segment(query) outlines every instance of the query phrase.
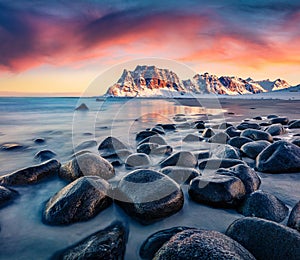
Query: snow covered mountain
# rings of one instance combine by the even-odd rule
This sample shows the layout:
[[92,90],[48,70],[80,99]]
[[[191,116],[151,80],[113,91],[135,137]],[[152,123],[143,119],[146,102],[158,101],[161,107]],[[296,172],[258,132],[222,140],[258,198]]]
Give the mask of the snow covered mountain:
[[192,79],[182,80],[173,72],[167,69],[161,69],[154,66],[142,66],[138,65],[133,71],[130,71],[125,69],[117,83],[110,87],[107,91],[106,96],[131,97],[150,97],[157,96],[170,97],[178,95],[195,94],[205,94],[209,93],[230,95],[253,94],[280,90],[292,87],[284,80],[278,79],[274,81],[267,80],[259,81],[254,81],[252,78],[244,79],[236,77],[224,76],[219,77],[208,73],[201,74],[196,74]]

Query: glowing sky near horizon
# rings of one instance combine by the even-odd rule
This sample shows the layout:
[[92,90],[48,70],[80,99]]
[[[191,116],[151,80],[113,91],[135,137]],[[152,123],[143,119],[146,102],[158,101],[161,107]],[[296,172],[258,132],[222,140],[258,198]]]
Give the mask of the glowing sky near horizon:
[[[165,58],[186,64],[198,73],[208,72],[218,75],[236,75],[244,78],[251,77],[257,80],[283,78],[293,85],[299,84],[300,58],[300,1],[270,0],[255,1],[251,0],[171,1],[158,1],[84,0],[24,1],[18,0],[12,1],[0,0],[0,95],[45,95],[52,93],[67,95],[80,95],[93,79],[103,71],[116,64],[136,59],[151,57]],[[103,93],[108,86],[99,86],[99,94]]]

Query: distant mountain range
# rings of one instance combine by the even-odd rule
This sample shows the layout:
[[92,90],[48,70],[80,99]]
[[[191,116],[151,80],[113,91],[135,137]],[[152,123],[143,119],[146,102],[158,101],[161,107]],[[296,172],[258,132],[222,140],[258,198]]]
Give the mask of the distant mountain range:
[[250,78],[244,79],[237,77],[223,76],[219,77],[208,73],[201,74],[196,74],[192,79],[182,80],[177,76],[177,74],[167,69],[163,69],[152,66],[142,66],[138,65],[133,71],[130,71],[125,69],[117,83],[107,89],[106,96],[125,97],[169,97],[190,94],[207,94],[211,93],[215,94],[234,95],[252,94],[268,92],[291,89],[299,89],[299,85],[295,87],[289,85],[285,80],[279,79],[272,81],[268,80],[256,81]]

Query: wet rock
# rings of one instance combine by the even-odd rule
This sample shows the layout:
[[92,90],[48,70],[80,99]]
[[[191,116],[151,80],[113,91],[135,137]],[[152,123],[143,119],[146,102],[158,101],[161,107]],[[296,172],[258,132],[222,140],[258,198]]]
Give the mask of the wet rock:
[[243,216],[263,218],[269,220],[277,222],[281,222],[287,217],[289,210],[283,202],[273,195],[263,191],[259,190],[250,194],[246,199],[242,207],[242,212]]
[[252,119],[256,120],[262,120],[262,117],[261,116],[257,116]]
[[288,219],[287,226],[288,226],[299,231],[300,233],[300,200],[293,208],[290,214]]
[[98,155],[90,153],[85,153],[80,155],[68,162],[60,168],[59,177],[69,181],[73,181],[83,176],[97,176],[102,178],[106,180],[111,178],[115,175],[113,166],[105,159]]
[[39,144],[44,144],[46,142],[44,138],[36,138],[35,140],[34,138],[34,143]]
[[203,131],[202,136],[202,137],[207,138],[208,138],[212,137],[215,133],[211,128],[207,128]]
[[104,259],[111,260],[124,259],[125,253],[127,236],[125,228],[120,222],[115,222],[110,226],[91,235],[77,243],[60,252],[59,252],[52,257],[52,259],[66,259],[70,260],[81,259]]
[[209,150],[205,150],[203,151],[198,151],[193,154],[199,159],[197,160],[200,160],[210,158],[211,154]]
[[161,136],[157,134],[158,135],[150,136],[144,139],[138,143],[138,146],[144,143],[155,143],[161,145],[165,145],[167,144],[164,138]]
[[83,154],[90,153],[92,153],[90,151],[86,150],[83,150],[76,152],[72,154],[70,158],[73,159]]
[[169,166],[162,169],[161,170],[162,173],[168,176],[174,180],[179,184],[189,184],[192,179],[201,175],[200,172],[193,168],[179,167],[173,166]]
[[161,260],[176,259],[180,260],[193,259],[234,259],[255,260],[255,258],[242,246],[238,243],[227,236],[217,231],[202,230],[188,229],[190,230],[185,230],[176,234],[157,251],[153,260]]
[[163,168],[169,166],[174,166],[189,167],[194,168],[197,164],[197,160],[195,156],[190,152],[186,151],[182,151],[174,154],[163,160],[160,164],[161,168]]
[[189,134],[185,137],[184,137],[182,141],[185,142],[199,142],[204,140],[205,139],[197,135],[193,134]]
[[280,124],[274,124],[272,125],[268,127],[267,127],[265,131],[273,136],[281,135],[286,133],[286,131],[284,127]]
[[55,157],[56,155],[57,154],[50,150],[42,150],[38,152],[37,152],[34,157],[36,159],[40,160],[41,162],[46,161]]
[[267,118],[268,119],[278,118],[278,115],[276,115],[270,114],[272,115],[268,115]]
[[0,185],[6,185],[10,186],[18,185],[35,184],[48,177],[54,177],[58,172],[61,165],[57,160],[53,159],[48,161],[47,161],[40,164],[18,170],[12,173],[4,175],[0,177]]
[[245,187],[246,194],[250,194],[258,189],[261,183],[261,181],[257,173],[248,166],[241,164],[239,164],[235,166],[228,169],[221,168],[216,171],[216,174],[231,176],[233,176],[239,178],[243,183]]
[[202,120],[202,122],[195,123],[194,128],[199,129],[205,129],[205,124]]
[[271,144],[267,141],[261,140],[263,141],[258,141],[250,142],[245,144],[241,147],[241,151],[248,157],[253,159],[257,159],[256,158],[258,155],[260,153],[267,147]]
[[230,138],[226,133],[220,132],[218,133],[217,133],[208,139],[208,142],[213,143],[215,143],[226,144],[227,142]]
[[238,164],[242,164],[247,165],[242,160],[236,159],[225,159],[227,158],[222,159],[218,159],[208,158],[210,159],[205,159],[199,162],[199,168],[200,170],[209,169],[228,168],[234,166]]
[[82,103],[82,104],[75,108],[75,110],[80,111],[88,111],[89,109],[85,103]]
[[238,131],[239,130],[254,129],[258,130],[261,129],[260,125],[256,123],[244,122],[243,122],[237,126]]
[[126,168],[130,169],[131,168],[135,168],[148,167],[152,164],[151,163],[150,159],[148,155],[143,153],[135,153],[133,154],[129,155],[125,162],[125,164]]
[[174,124],[158,124],[155,126],[161,126],[164,130],[171,131],[177,130],[176,129],[176,125]]
[[87,140],[89,141],[85,141],[81,143],[74,148],[74,151],[78,151],[90,148],[96,146],[97,146],[97,142],[94,140]]
[[285,259],[299,259],[300,253],[300,236],[299,232],[272,221],[262,219],[253,217],[245,217],[235,221],[227,228],[226,235],[227,235],[238,242],[252,253],[256,259],[260,260],[267,259],[276,259],[280,260]]
[[244,197],[246,193],[244,184],[240,179],[233,176],[212,175],[210,176],[201,176],[193,179],[190,184],[188,192],[191,199],[197,202],[206,204],[211,206],[218,207],[236,207]]
[[142,131],[136,134],[136,141],[139,142],[149,137],[158,135],[158,133],[153,131],[149,131],[151,130],[147,131]]
[[289,125],[289,129],[293,129],[300,128],[300,120],[297,120],[295,121]]
[[0,145],[0,151],[21,151],[26,149],[27,147],[21,144],[17,143],[4,143]]
[[230,126],[232,127],[228,127],[225,131],[226,134],[230,137],[236,137],[240,136],[241,132],[242,131],[237,130],[234,126]]
[[164,135],[165,133],[165,131],[163,127],[161,126],[157,126],[153,127],[150,131],[155,132],[159,134]]
[[108,183],[100,177],[92,176],[84,176],[72,182],[57,193],[46,203],[43,215],[43,221],[48,224],[53,225],[69,224],[80,221],[85,221],[92,218],[112,204],[112,200],[109,196],[110,187]]
[[115,151],[123,149],[127,149],[127,146],[118,139],[114,137],[110,136],[110,137],[105,138],[100,144],[98,148],[98,150],[110,150]]
[[162,145],[158,147],[153,149],[151,152],[151,155],[168,155],[168,157],[171,153],[172,155],[173,149],[171,146],[167,145]]
[[114,150],[105,151],[99,154],[104,158],[107,159],[119,159],[125,161],[128,156],[132,154],[133,153],[126,149],[120,149],[122,150],[112,151]]
[[230,139],[230,141],[229,139],[227,143],[232,146],[239,148],[241,148],[243,144],[244,145],[246,143],[253,142],[253,140],[249,138],[245,137],[234,137]]
[[262,151],[258,156],[256,160],[256,167],[258,171],[273,173],[300,172],[300,147],[286,141],[278,141],[269,146]]
[[18,194],[17,192],[11,189],[1,186],[0,187],[0,207],[1,207],[6,204],[12,201]]
[[185,230],[195,229],[193,228],[181,226],[177,226],[179,227],[175,227],[167,229],[161,230],[151,235],[145,240],[140,248],[139,254],[142,259],[146,259],[149,260],[153,259],[154,256],[157,251],[162,247],[164,243],[169,241],[174,235]]
[[151,170],[140,169],[129,173],[121,179],[115,191],[115,201],[127,214],[138,221],[143,224],[149,224],[174,214],[180,210],[183,206],[184,200],[183,193],[179,185],[173,180],[167,176],[159,172]]
[[273,138],[269,133],[259,130],[252,129],[248,129],[243,131],[242,130],[241,137],[244,137],[249,138],[255,141],[264,140],[271,142],[273,142]]
[[271,124],[277,124],[279,123],[283,125],[287,125],[289,123],[289,119],[286,117],[278,117],[276,118],[272,118],[270,121]]
[[293,144],[298,146],[299,148],[300,146],[300,138],[297,138],[293,140],[292,143]]
[[232,124],[227,122],[225,122],[221,123],[218,127],[218,129],[224,129],[224,130],[230,127],[234,127],[233,126]]
[[143,153],[148,155],[151,154],[152,151],[160,146],[159,144],[155,143],[144,143],[140,145],[137,148],[137,152],[139,153]]
[[262,126],[268,126],[272,125],[268,122],[263,122],[258,125]]
[[192,128],[192,127],[191,123],[187,122],[183,122],[185,123],[177,124],[177,128],[182,129],[188,129]]
[[240,159],[239,151],[235,148],[231,146],[226,144],[227,145],[219,145],[213,149],[212,150],[211,157],[216,157],[221,159],[223,158]]

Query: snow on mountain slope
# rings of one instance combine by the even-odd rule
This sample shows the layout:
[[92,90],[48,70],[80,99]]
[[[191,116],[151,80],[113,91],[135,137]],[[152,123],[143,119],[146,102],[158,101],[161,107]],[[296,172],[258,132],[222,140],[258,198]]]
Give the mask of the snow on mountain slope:
[[281,89],[285,89],[291,87],[285,80],[277,79],[274,81],[270,81],[268,78],[267,80],[257,81],[256,82],[252,80],[254,82],[258,84],[264,88],[267,92],[279,90]]

